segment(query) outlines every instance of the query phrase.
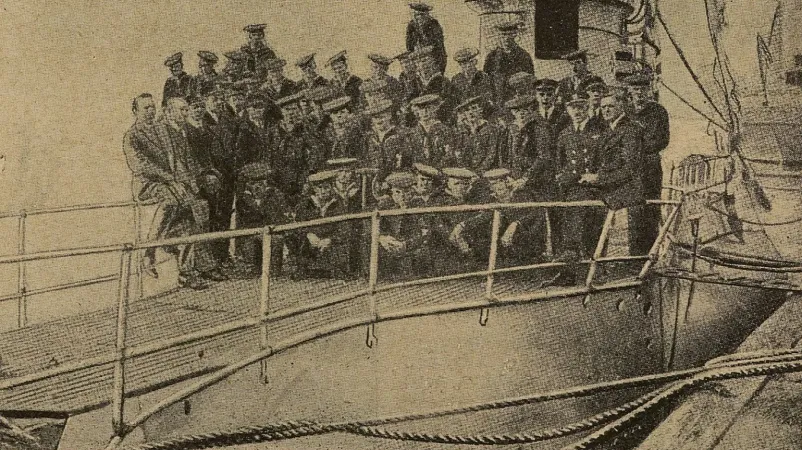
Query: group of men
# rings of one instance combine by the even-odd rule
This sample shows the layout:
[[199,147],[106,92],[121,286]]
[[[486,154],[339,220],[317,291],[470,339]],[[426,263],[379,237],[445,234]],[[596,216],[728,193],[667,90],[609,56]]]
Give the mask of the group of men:
[[[349,72],[347,51],[340,51],[325,62],[333,76],[327,79],[318,73],[315,53],[295,61],[304,78],[296,82],[284,76],[285,62],[265,43],[264,24],[246,26],[249,40],[240,50],[225,53],[228,63],[219,75],[216,71],[217,55],[200,50],[197,76],[184,73],[181,52],[164,61],[172,76],[165,82],[160,119],[152,94],[140,94],[131,105],[136,121],[124,138],[124,150],[134,177],[137,200],[158,199],[161,212],[152,239],[231,229],[233,212],[237,228],[253,228],[370,210],[469,204],[564,200],[603,200],[612,209],[629,208],[631,252],[647,253],[659,225],[659,210],[645,210],[644,199],[660,197],[660,153],[668,144],[668,115],[651,97],[651,80],[636,73],[615,87],[589,72],[584,50],[567,55],[574,73],[560,81],[536,78],[531,56],[516,43],[517,24],[500,24],[501,45],[489,53],[480,71],[477,48],[460,49],[452,56],[462,70],[449,80],[444,75],[447,58],[442,30],[425,3],[412,3],[413,17],[407,29],[407,52],[394,58],[370,53],[372,75],[365,81]],[[487,261],[492,214],[455,213],[432,216],[404,215],[383,219],[379,241],[383,271],[389,274],[417,272],[442,273]],[[363,227],[344,222],[311,228],[273,240],[272,265],[302,276],[354,277],[366,272],[365,240],[371,237]],[[258,274],[262,252],[257,238],[239,240],[232,259],[227,240],[178,248],[181,284],[197,290],[233,276]],[[546,250],[546,211],[503,211],[499,240],[499,262],[513,264],[539,262]],[[604,214],[569,208],[550,213],[550,231],[558,257],[572,261],[592,254]],[[158,276],[154,251],[146,255],[145,267],[152,276]],[[398,80],[387,72],[394,60],[403,66]]]

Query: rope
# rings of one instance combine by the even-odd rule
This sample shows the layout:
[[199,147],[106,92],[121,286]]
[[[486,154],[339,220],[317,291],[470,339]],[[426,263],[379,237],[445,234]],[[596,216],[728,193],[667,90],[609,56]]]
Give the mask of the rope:
[[[565,426],[531,433],[487,435],[461,435],[422,433],[388,430],[375,426],[444,416],[443,415],[525,405],[524,398],[502,401],[431,413],[415,414],[365,421],[334,424],[320,424],[309,421],[292,421],[280,422],[257,427],[244,427],[233,431],[212,433],[183,437],[159,443],[140,446],[137,450],[193,450],[299,438],[340,432],[381,439],[449,444],[476,445],[502,445],[534,443],[579,433],[619,419],[576,445],[573,449],[584,449],[623,427],[650,410],[694,387],[708,382],[767,375],[802,370],[802,351],[795,349],[784,349],[732,355],[712,360],[703,368],[656,375],[651,377],[682,377],[691,372],[697,372],[691,378],[651,392],[617,407]],[[528,397],[531,403],[550,399],[579,397],[581,393],[599,390],[601,385],[576,390],[575,394],[562,393],[539,395]]]
[[709,263],[718,266],[749,271],[780,273],[802,273],[802,266],[797,265],[793,266],[772,266],[747,264],[728,262],[721,259],[700,254],[687,249],[675,243],[675,250],[685,254],[685,255],[692,256]]

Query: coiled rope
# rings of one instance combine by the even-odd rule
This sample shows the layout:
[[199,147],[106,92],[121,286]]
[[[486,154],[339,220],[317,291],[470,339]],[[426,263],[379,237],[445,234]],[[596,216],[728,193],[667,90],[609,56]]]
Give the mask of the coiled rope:
[[[570,435],[608,424],[570,448],[577,450],[587,448],[621,430],[654,408],[707,382],[784,373],[802,370],[802,351],[795,349],[783,349],[724,356],[710,361],[704,367],[594,385],[544,394],[427,413],[418,413],[364,421],[328,424],[306,421],[287,421],[256,427],[245,427],[232,431],[181,437],[168,441],[140,446],[137,450],[181,450],[202,449],[290,439],[341,432],[374,438],[446,444],[489,445],[528,444]],[[529,433],[486,435],[455,435],[386,430],[378,426],[441,417],[449,415],[519,406],[551,400],[580,397],[616,388],[634,387],[672,380],[673,384],[654,391],[617,407],[563,427]]]

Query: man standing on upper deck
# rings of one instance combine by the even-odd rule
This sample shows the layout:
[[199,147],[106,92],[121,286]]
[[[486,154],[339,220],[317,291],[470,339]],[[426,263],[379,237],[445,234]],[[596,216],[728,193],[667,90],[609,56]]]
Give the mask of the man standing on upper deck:
[[262,59],[272,59],[276,58],[276,54],[266,43],[264,30],[267,24],[252,24],[243,28],[244,32],[248,33],[248,43],[242,46],[240,50],[246,57],[246,68],[252,73],[256,73],[258,62]]
[[220,78],[214,67],[218,61],[217,55],[208,51],[201,51],[197,53],[199,58],[198,69],[198,73],[194,78],[193,94],[197,96],[204,97],[215,89]]
[[183,70],[183,64],[182,60],[183,56],[183,52],[179,52],[172,55],[165,60],[164,65],[169,68],[171,75],[166,81],[164,86],[162,100],[162,107],[166,106],[169,99],[176,97],[186,99],[191,95],[194,83],[193,78]]
[[413,12],[412,20],[408,24],[406,34],[406,45],[407,51],[412,52],[418,51],[425,47],[432,47],[434,56],[440,71],[444,73],[447,63],[447,56],[445,46],[443,29],[437,20],[430,16],[430,12],[434,7],[422,2],[416,2],[409,5]]
[[555,94],[559,101],[567,100],[577,93],[581,91],[587,82],[593,75],[588,68],[587,54],[587,50],[580,50],[566,54],[563,58],[571,63],[573,73],[560,81],[556,94]]
[[[665,108],[654,100],[650,79],[644,75],[633,75],[623,80],[628,85],[634,111],[634,120],[643,127],[642,153],[642,174],[644,193],[647,199],[661,199],[663,175],[661,153],[668,146],[670,138],[669,121],[669,115]],[[639,230],[640,249],[649,248],[659,233],[661,214],[659,207],[652,206],[647,208],[644,214],[642,226]]]
[[512,96],[508,83],[510,76],[519,72],[526,72],[534,75],[534,65],[531,56],[516,41],[519,29],[518,23],[504,23],[496,27],[501,37],[501,45],[488,53],[483,66],[483,71],[492,77],[495,93],[497,99],[496,103],[500,105]]

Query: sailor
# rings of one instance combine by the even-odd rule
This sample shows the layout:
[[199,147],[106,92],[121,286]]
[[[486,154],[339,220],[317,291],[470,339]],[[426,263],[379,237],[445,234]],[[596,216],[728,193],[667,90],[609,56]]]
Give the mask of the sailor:
[[187,117],[187,137],[193,158],[203,167],[207,170],[216,175],[216,182],[210,185],[212,192],[205,192],[205,186],[201,186],[201,192],[200,197],[205,198],[215,195],[220,186],[221,174],[214,167],[211,160],[210,149],[212,138],[210,134],[204,127],[203,118],[206,113],[205,99],[198,96],[192,96],[189,101],[189,113]]
[[[184,100],[175,97],[168,100],[164,122],[155,122],[156,108],[151,94],[142,94],[134,99],[132,108],[136,121],[124,136],[123,150],[134,177],[134,195],[138,201],[158,200],[159,206],[157,226],[151,232],[150,239],[161,239],[207,232],[209,216],[208,204],[199,196],[201,185],[212,184],[213,173],[202,168],[194,157],[189,145],[185,123],[189,108]],[[227,278],[218,270],[218,265],[205,244],[182,246],[177,252],[179,267],[179,285],[199,290],[209,287],[204,280],[221,281]],[[159,277],[155,268],[156,256],[155,249],[146,251],[146,268],[151,276]],[[164,249],[173,253],[172,247]]]
[[566,113],[562,103],[558,103],[555,95],[558,85],[556,81],[549,79],[540,79],[535,84],[538,114],[543,121],[549,125],[552,134],[555,139],[559,135],[563,128],[569,124],[571,120]]
[[415,142],[413,161],[434,166],[442,166],[446,158],[450,156],[455,150],[454,140],[455,136],[452,128],[442,123],[438,116],[438,111],[442,104],[440,97],[434,93],[413,99],[410,103],[413,112],[417,118],[417,124],[412,129]]
[[198,51],[199,60],[198,65],[198,73],[194,78],[193,94],[199,96],[204,97],[216,88],[220,77],[214,68],[218,61],[217,55],[209,51]]
[[246,67],[251,73],[256,73],[259,59],[273,59],[277,57],[274,51],[268,45],[265,39],[265,34],[264,30],[267,24],[252,24],[244,27],[243,31],[248,33],[248,43],[240,47],[240,52],[246,56]]
[[324,168],[326,159],[325,147],[318,137],[309,128],[305,123],[300,104],[304,94],[298,93],[277,100],[276,104],[281,110],[282,120],[273,129],[271,133],[271,151],[274,156],[274,169],[276,174],[277,186],[284,194],[288,204],[293,208],[301,200],[303,189],[308,175]]
[[400,109],[403,97],[403,93],[394,97],[389,91],[389,86],[386,80],[378,79],[367,79],[360,87],[360,96],[362,103],[366,108],[376,104],[377,102],[385,100],[391,100],[394,105],[394,109]]
[[317,87],[329,85],[329,83],[325,78],[317,73],[317,67],[315,59],[316,53],[311,53],[299,58],[296,62],[296,66],[303,72],[303,78],[300,82],[300,87],[304,90],[309,90]]
[[416,179],[413,188],[415,197],[421,206],[440,206],[443,202],[442,174],[437,168],[416,162],[413,166],[413,172]]
[[537,114],[535,97],[530,96],[521,96],[508,101],[505,105],[512,115],[514,119],[508,130],[507,141],[504,146],[504,152],[499,155],[499,166],[510,169],[516,181],[515,190],[521,190],[525,197],[533,201],[546,201],[551,198],[553,190],[553,176],[554,146],[552,134],[548,124]]
[[337,172],[337,176],[334,182],[334,191],[345,207],[346,213],[354,213],[360,211],[362,207],[360,195],[361,185],[356,173],[356,168],[359,163],[357,158],[344,157],[327,160],[326,164],[329,170],[333,170]]
[[[381,252],[379,258],[382,262],[380,266],[383,276],[393,278],[403,278],[412,274],[428,275],[432,273],[432,260],[429,245],[432,230],[423,216],[417,215],[388,216],[382,219],[379,241]],[[393,172],[385,179],[390,191],[390,195],[386,202],[380,203],[380,209],[407,209],[421,206],[418,199],[414,196],[415,176],[408,172]]]
[[411,165],[414,152],[413,140],[409,132],[396,124],[394,114],[392,101],[384,100],[365,110],[365,114],[371,118],[371,125],[365,135],[365,151],[364,166],[376,170],[373,195],[379,197],[381,189],[378,188],[390,172],[408,169]]
[[420,96],[435,94],[439,96],[442,102],[438,115],[441,121],[451,124],[454,123],[453,110],[454,106],[459,103],[459,95],[456,91],[451,83],[443,74],[438,64],[432,47],[425,47],[409,56],[414,59],[418,76],[421,82],[421,91]]
[[[298,275],[309,277],[319,277],[348,278],[348,273],[350,252],[349,241],[352,225],[347,222],[339,222],[330,224],[301,229],[295,237],[295,243],[292,247],[291,252],[297,258]],[[345,208],[334,192],[333,184],[338,172],[327,170],[309,175],[307,179],[310,190],[310,195],[302,200],[295,209],[295,219],[300,222],[345,214]]]
[[[283,194],[275,187],[273,172],[268,164],[264,162],[255,162],[242,167],[238,174],[237,209],[237,226],[242,229],[255,228],[288,223],[290,216]],[[237,239],[237,250],[239,255],[246,267],[242,275],[246,277],[256,277],[261,273],[262,257],[261,238],[256,236]],[[281,233],[272,237],[271,268],[271,274],[280,274],[282,269],[282,259],[283,241]]]
[[[497,267],[522,265],[531,264],[539,260],[545,249],[545,210],[536,209],[502,210],[498,241]],[[509,170],[504,168],[498,168],[483,172],[482,177],[489,188],[489,200],[494,203],[515,203],[527,201],[519,192],[515,190],[516,181]],[[488,261],[493,216],[493,212],[483,212],[466,224],[467,233],[471,236],[471,241],[477,243],[473,247],[480,260]]]
[[497,100],[495,104],[502,104],[512,96],[511,90],[507,84],[510,76],[519,72],[526,72],[534,75],[534,66],[531,56],[516,42],[519,26],[515,23],[503,23],[496,27],[501,37],[501,45],[488,53],[484,63],[483,70],[492,78]]
[[[665,108],[655,101],[650,79],[644,75],[633,75],[624,80],[628,87],[634,112],[633,119],[643,127],[642,154],[642,174],[644,193],[647,199],[661,199],[663,175],[661,152],[667,148],[670,140],[670,131],[669,116]],[[649,248],[658,235],[661,218],[660,207],[650,206],[643,211],[643,222],[639,229],[641,242],[639,246],[641,250]]]
[[[473,240],[473,228],[466,229],[469,224],[473,224],[477,214],[468,212],[443,214],[435,227],[435,241],[438,246],[438,253],[441,257],[437,258],[435,271],[440,274],[449,274],[466,272],[477,268],[475,246],[478,242]],[[470,193],[478,178],[477,174],[465,168],[455,167],[448,167],[441,170],[446,179],[446,186],[444,192],[443,205],[448,206],[464,205],[470,203]]]
[[416,2],[409,5],[412,10],[412,19],[408,24],[406,32],[406,47],[408,52],[414,52],[426,47],[432,47],[435,61],[440,72],[444,73],[447,63],[447,57],[444,40],[444,35],[442,27],[436,19],[432,17],[430,13],[433,7],[423,2]]
[[230,51],[223,53],[227,60],[226,66],[222,69],[222,77],[225,82],[232,83],[246,79],[252,76],[252,72],[248,71],[247,62],[248,60],[246,55],[239,51]]
[[327,61],[326,66],[331,68],[334,75],[330,83],[345,95],[351,98],[356,106],[360,100],[360,87],[362,83],[362,79],[350,73],[349,70],[346,55],[348,54],[343,50],[334,55]]
[[322,139],[331,121],[330,117],[323,109],[323,105],[340,97],[343,94],[329,84],[325,86],[319,86],[310,90],[302,91],[303,97],[300,102],[303,115],[308,131],[315,134]]
[[623,88],[616,88],[607,93],[601,100],[602,113],[609,130],[596,147],[597,151],[598,169],[595,173],[585,173],[579,181],[599,190],[601,198],[612,211],[627,209],[629,222],[629,243],[631,255],[644,255],[648,253],[651,243],[647,246],[641,239],[642,212],[645,201],[642,179],[641,150],[642,128],[625,113],[628,103],[628,93]]
[[587,50],[582,49],[577,51],[571,52],[563,56],[563,59],[568,61],[572,67],[572,74],[564,78],[559,82],[559,86],[555,94],[559,101],[563,101],[572,97],[572,95],[581,90],[582,86],[593,74],[589,71],[587,58],[588,54]]
[[[581,184],[580,180],[585,173],[598,173],[597,148],[607,134],[607,125],[594,120],[589,116],[588,99],[579,93],[575,95],[565,103],[571,122],[560,134],[557,141],[557,156],[558,160],[556,178],[560,192],[560,201],[571,201],[595,200],[600,198],[596,189],[586,184]],[[596,208],[566,208],[558,210],[562,227],[562,244],[558,250],[558,257],[565,261],[575,261],[592,257],[600,234],[603,217]]]
[[489,75],[477,68],[477,57],[479,53],[478,49],[471,47],[467,47],[457,51],[454,56],[455,61],[460,65],[461,71],[452,77],[451,82],[458,96],[460,102],[472,97],[481,96],[486,103],[486,107],[492,107],[495,100],[495,96],[493,83]]
[[164,61],[164,65],[169,68],[171,75],[166,81],[164,85],[162,100],[162,107],[166,107],[168,99],[176,97],[186,99],[191,95],[193,87],[193,78],[183,70],[183,61],[182,63],[183,54],[181,51],[170,56]]
[[[526,72],[517,72],[509,77],[507,84],[510,92],[511,98],[516,98],[522,96],[536,96],[535,87],[537,81],[534,75]],[[510,112],[502,102],[493,117],[494,121],[505,127],[512,122],[513,118]]]
[[377,87],[381,86],[381,91],[397,105],[399,106],[404,99],[404,86],[394,77],[389,75],[388,71],[393,59],[376,53],[370,53],[367,58],[371,61],[371,75],[362,86],[361,92],[362,96],[361,98],[363,103],[367,101],[366,97],[365,86],[368,82],[372,83]]
[[399,62],[401,66],[401,71],[398,78],[404,90],[404,100],[401,107],[402,117],[406,114],[406,110],[408,102],[421,95],[423,88],[422,83],[418,75],[415,61],[412,52],[405,52],[395,57]]
[[262,162],[269,165],[273,163],[272,158],[273,156],[270,151],[270,138],[271,126],[266,122],[265,117],[266,103],[263,97],[259,95],[251,95],[246,102],[246,113],[238,128],[236,149],[240,157],[239,159],[238,166],[242,166],[247,163]]
[[284,73],[284,68],[287,62],[282,59],[270,59],[263,62],[263,66],[266,71],[266,80],[259,89],[261,93],[268,101],[266,108],[266,119],[269,124],[276,124],[280,119],[280,110],[275,104],[275,100],[296,93],[300,91],[298,84],[286,77]]
[[224,110],[226,114],[233,118],[239,123],[240,120],[245,119],[245,108],[248,90],[245,84],[235,84],[228,87],[225,91],[226,104]]
[[457,142],[454,150],[451,154],[453,160],[449,159],[446,163],[453,166],[463,166],[477,172],[483,172],[497,166],[499,156],[503,151],[503,146],[505,142],[505,132],[501,127],[490,122],[484,118],[484,113],[482,109],[483,97],[477,96],[465,101],[456,107],[456,111],[459,124]]
[[586,82],[584,91],[588,99],[589,109],[589,119],[597,125],[605,125],[604,119],[601,113],[600,102],[601,104],[601,98],[609,91],[606,84],[600,77],[590,77],[588,82]]
[[330,123],[324,134],[327,147],[327,154],[333,158],[356,158],[360,160],[364,158],[364,141],[363,137],[364,129],[361,122],[351,111],[351,97],[344,96],[323,104],[322,109],[331,118]]

